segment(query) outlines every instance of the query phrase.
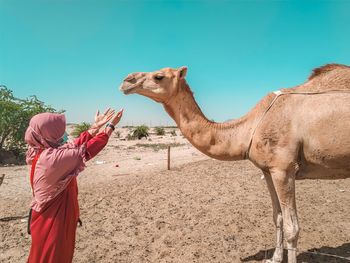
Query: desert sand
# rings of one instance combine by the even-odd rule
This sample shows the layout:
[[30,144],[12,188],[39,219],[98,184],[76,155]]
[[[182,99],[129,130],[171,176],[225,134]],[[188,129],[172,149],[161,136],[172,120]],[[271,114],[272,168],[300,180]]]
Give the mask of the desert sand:
[[[77,240],[74,262],[253,262],[262,262],[272,254],[275,237],[270,198],[261,172],[248,161],[226,162],[214,160],[202,154],[192,147],[176,129],[177,136],[171,136],[169,128],[166,135],[160,136],[152,134],[148,140],[124,141],[129,130],[125,128],[119,128],[120,138],[114,134],[106,148],[97,156],[87,163],[87,167],[79,176],[79,199],[83,226],[77,228]],[[350,262],[350,179],[333,181],[323,181],[319,180],[297,181],[297,202],[301,228],[298,262],[310,262],[333,263]],[[31,196],[27,166],[0,167],[0,177],[5,174],[0,190],[0,262],[25,262],[30,246],[30,237],[26,232],[28,210]],[[167,144],[172,144],[171,153],[171,170],[167,171]],[[313,251],[340,256],[338,258],[325,255],[309,253]]]

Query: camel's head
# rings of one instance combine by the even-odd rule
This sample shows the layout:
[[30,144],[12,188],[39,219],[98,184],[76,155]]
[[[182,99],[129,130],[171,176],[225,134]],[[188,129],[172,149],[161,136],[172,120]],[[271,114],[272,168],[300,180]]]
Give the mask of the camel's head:
[[136,93],[150,98],[158,102],[163,103],[167,102],[178,92],[179,88],[179,82],[186,77],[187,67],[180,67],[179,69],[165,68],[157,71],[151,72],[141,72],[129,74],[124,80],[119,89],[125,94],[129,94]]

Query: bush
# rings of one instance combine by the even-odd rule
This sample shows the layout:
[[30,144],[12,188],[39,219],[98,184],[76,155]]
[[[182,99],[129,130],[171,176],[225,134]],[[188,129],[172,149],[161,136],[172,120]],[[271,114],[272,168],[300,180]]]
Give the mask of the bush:
[[165,129],[162,127],[155,127],[155,129],[156,135],[161,136],[165,135]]
[[177,136],[176,132],[177,131],[173,130],[169,133],[173,136]]
[[13,92],[4,85],[0,85],[0,151],[6,151],[15,152],[18,157],[24,153],[26,146],[24,139],[24,135],[30,120],[36,114],[44,112],[57,112],[61,113],[64,111],[58,111],[50,106],[46,105],[35,96],[31,96],[25,99],[19,99],[13,96]]
[[135,139],[132,134],[129,133],[126,138],[128,141],[132,140],[136,140]]
[[140,139],[144,137],[147,138],[149,135],[148,131],[149,129],[147,126],[143,125],[139,126],[137,126],[132,132],[132,137],[135,138]]
[[77,124],[74,128],[74,129],[71,133],[72,136],[76,138],[80,136],[81,133],[88,130],[89,129],[91,125],[89,123],[83,122],[81,124]]

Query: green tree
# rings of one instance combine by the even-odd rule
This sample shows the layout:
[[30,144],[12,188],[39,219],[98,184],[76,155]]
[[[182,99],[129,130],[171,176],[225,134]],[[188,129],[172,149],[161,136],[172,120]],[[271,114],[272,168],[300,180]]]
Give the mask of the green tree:
[[13,92],[4,85],[0,85],[0,150],[15,151],[20,152],[25,149],[24,135],[27,128],[29,124],[30,119],[35,115],[39,113],[46,112],[59,112],[50,106],[46,105],[35,96],[31,96],[25,99],[19,99],[13,96]]

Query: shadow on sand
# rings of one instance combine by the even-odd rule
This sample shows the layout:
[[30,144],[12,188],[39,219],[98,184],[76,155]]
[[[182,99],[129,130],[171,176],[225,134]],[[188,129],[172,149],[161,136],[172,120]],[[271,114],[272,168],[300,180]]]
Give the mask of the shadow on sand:
[[0,222],[7,222],[20,219],[24,219],[28,218],[28,215],[24,215],[26,216],[16,216],[6,217],[0,218]]
[[[343,245],[336,247],[327,247],[315,248],[305,251],[300,251],[297,257],[297,262],[304,263],[350,263],[350,243],[344,243]],[[243,262],[256,261],[260,261],[271,258],[275,249],[269,249],[267,250],[261,250],[255,254],[242,259],[240,260]],[[284,250],[284,258],[283,263],[287,263],[287,250]],[[323,255],[328,254],[330,255]]]

